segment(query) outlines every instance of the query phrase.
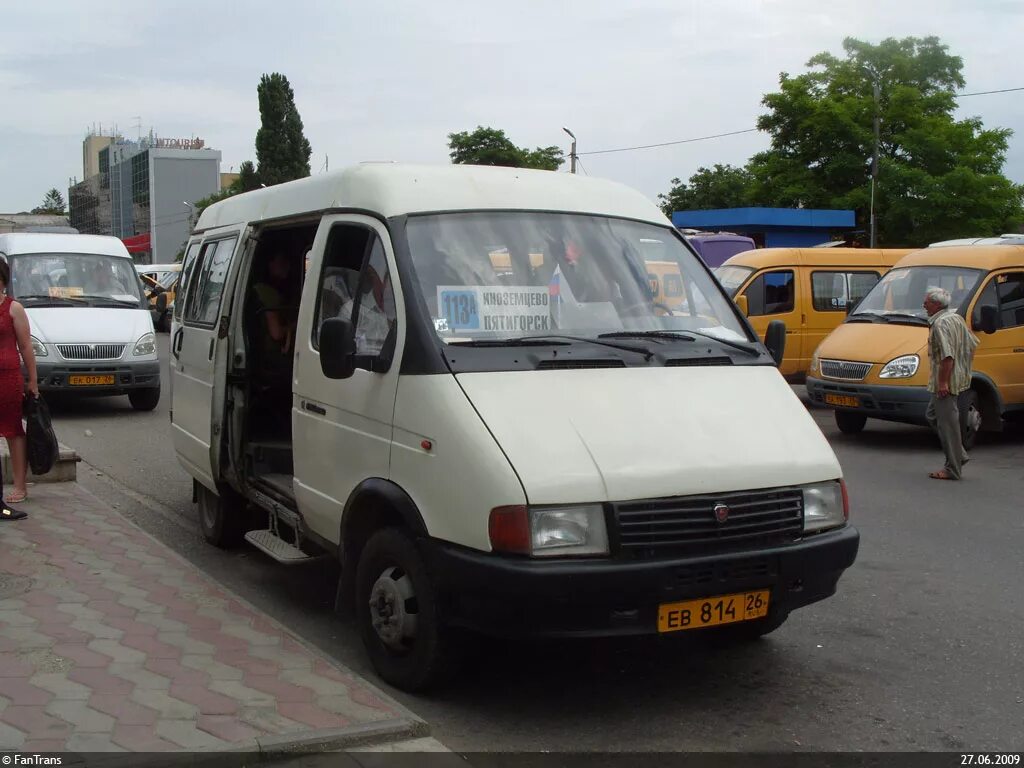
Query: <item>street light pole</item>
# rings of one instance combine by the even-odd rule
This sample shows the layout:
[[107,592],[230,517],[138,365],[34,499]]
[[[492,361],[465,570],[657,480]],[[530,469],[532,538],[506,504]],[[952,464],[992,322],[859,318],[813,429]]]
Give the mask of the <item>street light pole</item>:
[[189,216],[189,230],[190,234],[196,223],[194,220],[196,209],[195,205],[187,201],[183,201],[183,204],[188,207],[190,211]]
[[575,174],[576,172],[577,157],[576,148],[576,136],[567,128],[563,126],[563,131],[571,137],[572,141],[570,153],[570,173]]
[[880,88],[876,74],[873,84],[874,118],[873,122],[874,138],[874,148],[872,166],[870,209],[870,247],[875,249],[876,245],[875,191],[878,175],[878,162],[880,127],[879,103],[880,97]]

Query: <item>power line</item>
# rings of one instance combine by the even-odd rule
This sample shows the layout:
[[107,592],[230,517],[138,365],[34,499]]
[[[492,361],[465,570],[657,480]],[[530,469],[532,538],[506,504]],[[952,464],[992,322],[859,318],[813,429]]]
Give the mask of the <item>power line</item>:
[[[742,130],[728,132],[705,136],[638,146],[582,152],[577,152],[577,157],[584,155],[593,155],[614,153],[669,146],[715,139],[758,131],[757,127]],[[1024,87],[1009,88],[960,94],[954,94],[954,99],[1011,92],[1024,91]]]
[[652,144],[629,147],[583,152],[577,153],[577,156],[584,155],[591,155],[604,154],[668,146],[707,140],[758,131],[757,127],[742,130],[686,139]]

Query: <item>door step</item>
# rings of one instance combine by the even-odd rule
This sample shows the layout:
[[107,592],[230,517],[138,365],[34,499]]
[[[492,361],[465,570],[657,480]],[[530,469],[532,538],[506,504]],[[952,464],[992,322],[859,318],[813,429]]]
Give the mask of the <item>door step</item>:
[[255,530],[247,532],[244,537],[248,542],[267,555],[278,562],[287,565],[310,562],[320,558],[309,555],[276,535],[274,530]]

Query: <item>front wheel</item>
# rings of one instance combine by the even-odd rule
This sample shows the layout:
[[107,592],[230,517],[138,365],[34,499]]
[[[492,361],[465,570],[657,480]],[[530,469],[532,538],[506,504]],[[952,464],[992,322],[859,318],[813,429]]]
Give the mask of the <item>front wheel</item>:
[[219,495],[215,493],[196,481],[198,501],[198,515],[201,533],[207,542],[221,548],[229,548],[238,545],[241,541],[245,532],[245,506],[244,499],[228,487],[224,487]]
[[784,613],[771,613],[762,619],[740,622],[723,626],[712,631],[714,640],[724,644],[739,644],[752,642],[776,630],[783,625],[788,618],[788,612]]
[[959,397],[958,408],[959,412],[962,444],[966,450],[973,449],[982,425],[982,416],[980,406],[980,399],[977,391],[971,389],[963,392]]
[[451,658],[449,633],[440,620],[436,593],[425,563],[410,535],[400,528],[386,528],[375,533],[368,541],[359,557],[356,574],[356,608],[359,631],[374,668],[383,680],[400,689],[412,692],[423,690],[442,681],[450,670]]
[[141,411],[153,411],[159,403],[161,392],[160,386],[155,388],[139,389],[133,390],[129,392],[128,397],[131,405],[134,410]]
[[867,418],[864,414],[847,411],[836,410],[834,413],[836,423],[841,432],[845,434],[856,434],[862,431],[866,424]]

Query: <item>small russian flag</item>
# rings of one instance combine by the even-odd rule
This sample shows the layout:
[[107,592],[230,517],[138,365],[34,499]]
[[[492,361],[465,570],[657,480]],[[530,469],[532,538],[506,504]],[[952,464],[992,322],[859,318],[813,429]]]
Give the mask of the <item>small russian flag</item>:
[[549,296],[557,303],[561,303],[561,277],[560,266],[556,266],[556,268],[549,283],[548,290]]

